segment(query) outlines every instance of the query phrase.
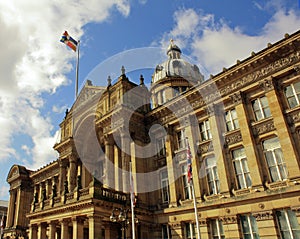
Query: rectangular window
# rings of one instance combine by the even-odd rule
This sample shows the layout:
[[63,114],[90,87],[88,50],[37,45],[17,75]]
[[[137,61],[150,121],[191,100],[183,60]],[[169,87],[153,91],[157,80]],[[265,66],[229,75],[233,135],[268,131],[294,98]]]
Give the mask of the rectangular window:
[[185,223],[185,229],[184,227],[185,234],[185,238],[187,239],[191,239],[196,238],[196,236],[194,224],[190,223]]
[[202,141],[210,140],[212,137],[210,127],[209,120],[206,120],[204,121],[199,124],[200,132],[200,136]]
[[258,239],[260,238],[258,233],[258,229],[257,225],[256,220],[252,215],[241,215],[240,218],[241,227],[242,227],[243,238],[248,239]]
[[271,114],[268,103],[267,97],[263,96],[263,97],[258,98],[252,101],[252,105],[256,120],[258,121],[269,117],[271,116]]
[[180,130],[182,131],[178,131],[177,134],[178,149],[182,149],[186,147],[186,142],[184,130]]
[[171,230],[170,226],[166,224],[165,224],[163,225],[162,226],[162,239],[172,239]]
[[165,203],[169,202],[169,188],[168,175],[167,170],[163,170],[161,173],[161,186],[162,198],[162,202]]
[[299,239],[300,237],[300,229],[298,221],[296,216],[294,212],[293,211],[288,209],[289,210],[280,210],[276,211],[276,216],[280,231],[282,239]]
[[239,125],[236,111],[237,110],[233,109],[228,111],[225,113],[225,119],[226,123],[227,131],[231,131],[239,128]]
[[235,170],[236,180],[237,178],[238,188],[241,189],[251,187],[252,183],[252,182],[249,170],[246,156],[244,148],[240,148],[232,151],[233,165]]
[[218,173],[217,169],[216,158],[212,157],[205,159],[206,172],[208,184],[209,191],[210,195],[216,194],[220,193],[220,185]]
[[188,182],[187,173],[187,166],[188,165],[184,164],[182,165],[181,166],[181,172],[183,176],[182,175],[182,179],[184,194],[184,199],[192,199],[192,195],[190,186]]
[[157,155],[159,157],[165,157],[166,155],[165,141],[165,137],[160,137],[162,138],[158,138],[156,141],[156,145]]
[[225,239],[225,238],[222,222],[220,220],[216,219],[212,219],[210,222],[211,236],[212,239]]
[[284,91],[286,97],[290,108],[293,108],[299,105],[300,103],[300,82],[298,82],[290,85],[285,88]]
[[276,137],[263,141],[263,145],[264,153],[267,163],[270,175],[272,182],[281,181],[288,178],[288,175],[285,163],[283,158],[283,154],[279,141],[280,140]]

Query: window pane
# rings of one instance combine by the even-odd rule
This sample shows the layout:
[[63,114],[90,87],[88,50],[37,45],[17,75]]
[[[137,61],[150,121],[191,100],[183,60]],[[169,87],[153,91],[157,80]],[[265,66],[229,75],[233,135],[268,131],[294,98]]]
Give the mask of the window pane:
[[289,87],[288,85],[285,89],[285,93],[286,97],[289,97],[293,95],[293,92],[291,84]]
[[236,173],[237,174],[241,174],[242,171],[240,161],[235,161],[234,164],[235,169]]
[[265,154],[267,161],[269,167],[275,166],[276,164],[274,156],[272,152],[273,151],[269,151],[265,152]]
[[271,113],[269,108],[264,108],[264,114],[265,118],[267,118],[271,116]]
[[286,218],[283,210],[281,211],[276,211],[276,214],[278,219],[279,225],[281,230],[284,231],[289,229],[288,224],[286,220]]
[[287,213],[291,226],[292,229],[300,229],[297,218],[294,211],[290,210],[287,210]]
[[276,158],[276,159],[278,163],[279,165],[279,163],[283,163],[283,154],[281,148],[277,148],[279,149],[275,149],[274,151]]
[[295,97],[292,97],[288,98],[288,101],[290,108],[293,108],[297,106],[297,101]]

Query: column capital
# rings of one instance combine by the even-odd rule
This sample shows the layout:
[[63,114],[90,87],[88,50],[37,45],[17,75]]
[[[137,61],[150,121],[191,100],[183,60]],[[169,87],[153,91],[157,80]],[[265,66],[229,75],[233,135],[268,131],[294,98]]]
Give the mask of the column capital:
[[235,106],[243,103],[244,98],[244,94],[240,91],[238,92],[236,92],[229,96],[231,100],[234,104]]
[[259,82],[260,87],[266,92],[268,92],[272,90],[274,90],[275,86],[276,88],[275,83],[271,77],[268,78],[263,80],[264,81]]

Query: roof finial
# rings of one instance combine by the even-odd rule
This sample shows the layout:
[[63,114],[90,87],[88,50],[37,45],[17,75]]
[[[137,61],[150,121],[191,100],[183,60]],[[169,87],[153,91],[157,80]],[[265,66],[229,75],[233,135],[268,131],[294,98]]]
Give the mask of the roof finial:
[[174,44],[174,41],[171,37],[170,42],[170,43],[173,47]]
[[125,67],[123,65],[121,69],[121,74],[124,75],[125,75]]

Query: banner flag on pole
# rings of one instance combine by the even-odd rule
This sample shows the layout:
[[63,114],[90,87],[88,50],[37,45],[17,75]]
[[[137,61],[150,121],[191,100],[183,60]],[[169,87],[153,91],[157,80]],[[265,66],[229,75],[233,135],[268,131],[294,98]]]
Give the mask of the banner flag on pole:
[[189,184],[192,178],[192,161],[191,163],[192,157],[191,152],[188,140],[187,138],[187,148],[186,152],[187,160],[187,176],[188,182]]
[[68,46],[74,51],[76,52],[78,43],[79,42],[75,40],[67,33],[69,32],[65,31],[62,36],[60,41]]

